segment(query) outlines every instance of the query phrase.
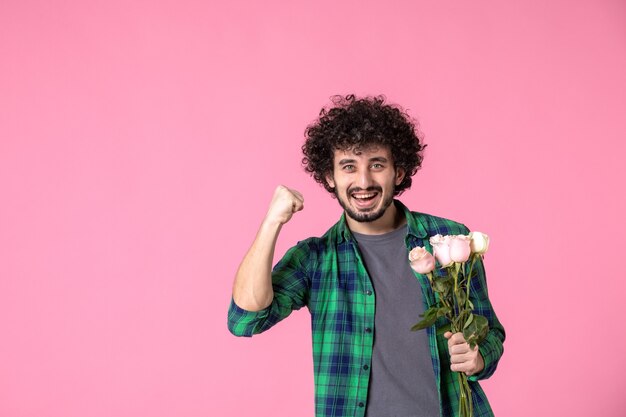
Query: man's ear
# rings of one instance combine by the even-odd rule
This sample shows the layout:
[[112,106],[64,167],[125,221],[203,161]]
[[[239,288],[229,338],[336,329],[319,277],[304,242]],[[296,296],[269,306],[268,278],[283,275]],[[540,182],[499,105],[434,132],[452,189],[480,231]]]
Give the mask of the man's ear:
[[327,173],[325,177],[326,182],[331,188],[335,188],[335,184],[334,180],[332,176],[332,173]]
[[397,168],[396,171],[396,176],[395,185],[398,186],[403,180],[405,176],[406,172],[403,168]]

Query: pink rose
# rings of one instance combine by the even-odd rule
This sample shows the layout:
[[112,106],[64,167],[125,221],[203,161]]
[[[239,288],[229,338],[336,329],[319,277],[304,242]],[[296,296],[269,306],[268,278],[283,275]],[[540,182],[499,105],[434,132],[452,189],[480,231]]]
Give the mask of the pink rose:
[[438,262],[444,267],[450,266],[453,262],[450,256],[450,236],[443,236],[438,234],[428,239],[433,247],[434,255]]
[[420,274],[427,274],[433,271],[435,267],[435,259],[432,254],[422,247],[414,247],[409,253],[409,257],[411,268],[416,272]]
[[450,241],[450,258],[455,262],[466,262],[469,258],[471,252],[470,247],[470,240],[469,236],[461,235],[452,235]]

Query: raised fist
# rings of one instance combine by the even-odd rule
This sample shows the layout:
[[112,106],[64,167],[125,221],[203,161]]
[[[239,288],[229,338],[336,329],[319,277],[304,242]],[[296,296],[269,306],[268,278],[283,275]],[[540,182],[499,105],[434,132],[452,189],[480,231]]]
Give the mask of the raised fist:
[[272,222],[276,222],[282,225],[288,222],[295,212],[302,210],[304,207],[304,200],[302,194],[297,191],[281,185],[279,185],[275,191],[266,216],[266,221]]

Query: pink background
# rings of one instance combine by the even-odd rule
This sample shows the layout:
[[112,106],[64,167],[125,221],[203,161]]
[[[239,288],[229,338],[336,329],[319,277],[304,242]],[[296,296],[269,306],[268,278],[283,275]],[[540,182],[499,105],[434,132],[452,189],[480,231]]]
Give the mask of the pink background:
[[276,256],[300,239],[322,233],[340,216],[339,206],[299,167],[303,131],[333,93],[384,94],[419,119],[428,145],[424,167],[402,200],[413,209],[456,219],[492,235],[492,248],[486,259],[491,298],[508,334],[504,356],[494,377],[483,384],[497,415],[621,416],[624,412],[624,279],[626,87],[626,10],[624,1],[430,2],[404,1],[113,1],[1,1],[0,8],[0,416],[74,417],[129,416],[313,416],[313,384],[308,312],[301,310],[266,334],[250,339],[235,338],[226,331],[226,315],[233,275],[260,222],[275,186],[280,182],[304,192],[307,206],[283,231]]

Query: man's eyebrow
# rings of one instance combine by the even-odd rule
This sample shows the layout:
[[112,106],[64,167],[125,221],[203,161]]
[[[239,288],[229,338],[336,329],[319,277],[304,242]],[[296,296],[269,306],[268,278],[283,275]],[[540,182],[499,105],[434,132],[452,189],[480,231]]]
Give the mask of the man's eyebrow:
[[[345,158],[338,161],[338,165],[352,164],[356,163],[356,159]],[[370,162],[380,162],[387,163],[388,159],[382,156],[376,156],[378,157],[373,157],[368,160]]]

